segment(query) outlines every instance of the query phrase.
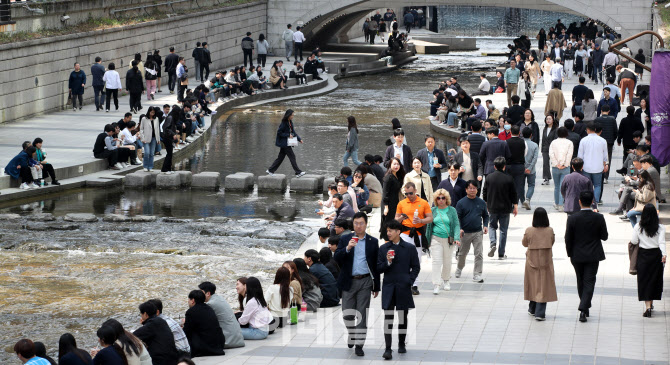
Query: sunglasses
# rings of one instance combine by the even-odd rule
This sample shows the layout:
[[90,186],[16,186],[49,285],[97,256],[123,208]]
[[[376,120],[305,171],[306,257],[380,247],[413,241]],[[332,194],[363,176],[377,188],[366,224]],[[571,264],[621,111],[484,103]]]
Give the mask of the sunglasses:
[[413,192],[406,192],[405,195],[410,196],[415,195],[415,193]]
[[446,200],[446,197],[444,196],[440,196],[435,199],[439,200]]

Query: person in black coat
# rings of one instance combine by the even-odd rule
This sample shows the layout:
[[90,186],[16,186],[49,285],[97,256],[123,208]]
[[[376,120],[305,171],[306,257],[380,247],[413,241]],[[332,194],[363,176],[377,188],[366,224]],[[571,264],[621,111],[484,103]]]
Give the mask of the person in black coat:
[[394,130],[394,135],[395,143],[391,145],[386,149],[384,159],[384,165],[388,170],[390,161],[393,157],[398,157],[400,160],[405,171],[410,171],[412,164],[412,153],[410,147],[403,143],[404,141],[405,134],[402,128],[398,128]]
[[525,193],[525,162],[526,142],[519,136],[520,128],[518,125],[513,125],[511,128],[512,137],[507,140],[506,141],[510,149],[511,155],[510,159],[506,161],[507,163],[506,172],[513,177],[517,193],[517,196],[523,204]]
[[497,157],[504,157],[507,161],[511,156],[511,152],[507,143],[505,141],[498,139],[498,128],[492,127],[486,130],[488,140],[482,146],[479,154],[481,162],[484,166],[484,175],[486,176],[494,171],[494,162]]
[[538,123],[535,121],[534,112],[530,109],[526,109],[523,115],[523,119],[517,124],[520,128],[520,134],[522,134],[525,128],[530,128],[532,132],[531,140],[540,146],[540,136],[541,136]]
[[135,336],[144,342],[154,364],[176,365],[179,354],[176,348],[174,336],[169,326],[165,320],[157,316],[158,310],[154,304],[150,302],[146,302],[139,305],[142,326],[133,332]]
[[392,358],[392,333],[394,317],[394,310],[399,311],[398,340],[398,353],[406,353],[405,342],[407,331],[409,309],[415,308],[412,293],[412,286],[420,271],[420,262],[415,245],[404,241],[399,237],[403,227],[400,222],[394,220],[386,225],[389,241],[379,248],[377,263],[377,271],[384,274],[382,289],[382,308],[385,312],[384,325],[384,334],[386,349],[383,355],[384,359],[388,360]]
[[383,181],[382,203],[381,207],[382,213],[382,219],[380,227],[380,238],[386,239],[386,232],[385,225],[389,222],[395,219],[396,212],[400,197],[400,193],[402,188],[402,184],[404,180],[405,172],[399,159],[393,156],[390,161],[389,166]]
[[575,122],[574,126],[573,131],[574,132],[580,136],[580,139],[586,137],[588,133],[586,131],[586,123],[584,123],[584,114],[581,112],[577,112],[574,117],[575,118]]
[[288,108],[278,128],[277,132],[275,145],[281,149],[277,158],[270,167],[266,171],[270,176],[274,175],[274,172],[279,168],[285,157],[288,156],[297,178],[306,174],[298,167],[292,145],[288,147],[288,139],[291,138],[296,137],[299,143],[304,143],[300,136],[296,133],[292,122],[294,115],[294,111]]
[[481,148],[483,144],[487,139],[480,134],[482,130],[482,124],[480,121],[476,121],[471,124],[472,134],[467,135],[467,138],[470,143],[470,150],[475,153],[480,154]]
[[596,282],[596,278],[600,261],[605,260],[605,256],[602,241],[608,239],[608,233],[605,219],[601,214],[593,212],[590,207],[594,198],[593,191],[582,191],[579,198],[580,211],[568,216],[565,234],[565,241],[567,254],[575,270],[577,281],[577,287],[580,303],[578,308],[580,312],[579,321],[586,323]]
[[[422,149],[417,152],[416,158],[420,159],[422,163],[422,171],[429,174],[433,190],[436,190],[438,185],[442,180],[441,170],[448,164],[443,151],[435,147],[435,137],[431,135],[426,135],[425,140],[426,148]],[[438,162],[434,162],[436,158]]]
[[623,159],[625,160],[630,150],[634,150],[638,144],[633,141],[633,133],[636,131],[644,132],[644,126],[640,120],[635,117],[635,106],[630,105],[626,108],[627,116],[622,119],[619,125],[617,138],[617,142],[620,147],[623,141],[624,150],[623,151],[624,156]]
[[564,125],[568,131],[568,135],[567,139],[571,141],[573,144],[573,154],[572,158],[573,160],[576,156],[577,158],[579,146],[581,139],[580,135],[574,132],[575,122],[571,119],[567,119],[564,121]]
[[189,304],[190,308],[186,311],[183,329],[190,345],[192,357],[224,355],[225,338],[217,318],[216,314],[212,308],[205,303],[206,298],[204,292],[200,290],[194,290],[189,293]]
[[310,249],[305,252],[304,259],[309,268],[310,274],[317,278],[323,298],[320,305],[321,308],[333,307],[339,305],[340,297],[337,288],[337,283],[335,278],[328,268],[324,264],[320,262],[320,255],[315,249]]
[[383,184],[384,175],[384,171],[382,167],[375,163],[374,158],[374,156],[370,154],[366,154],[364,159],[370,170],[381,184]]
[[[370,306],[371,296],[376,298],[380,290],[380,275],[377,269],[377,261],[379,246],[378,240],[366,233],[368,217],[365,213],[359,212],[353,217],[354,233],[340,237],[333,259],[340,265],[341,270],[337,282],[338,288],[342,293],[342,304],[343,318],[349,334],[348,341],[348,347],[356,345],[356,356],[363,356],[362,348],[365,342],[367,331],[367,313]],[[344,312],[348,310],[353,310],[355,314]]]
[[177,66],[179,63],[179,57],[174,51],[174,46],[169,48],[170,53],[165,60],[165,71],[168,75],[168,87],[171,94],[175,93],[174,92],[177,79],[176,72]]
[[126,90],[130,96],[130,108],[131,112],[136,113],[142,108],[141,103],[141,94],[144,92],[145,88],[142,75],[138,67],[138,63],[135,59],[132,62],[132,68],[127,72],[126,77]]
[[507,237],[507,233],[511,212],[516,217],[518,210],[518,200],[516,189],[513,178],[508,174],[504,172],[506,165],[506,161],[504,157],[500,156],[495,159],[494,163],[496,171],[488,175],[486,178],[482,192],[482,199],[486,201],[488,210],[490,214],[489,228],[490,248],[488,256],[492,258],[496,250],[496,230],[500,227],[500,239],[498,253],[499,260],[505,259],[505,249]]
[[452,161],[447,164],[447,166],[449,177],[445,179],[438,185],[437,190],[442,189],[446,190],[449,194],[451,199],[451,206],[455,207],[459,200],[466,196],[466,189],[467,185],[466,181],[459,177],[460,171],[460,163]]

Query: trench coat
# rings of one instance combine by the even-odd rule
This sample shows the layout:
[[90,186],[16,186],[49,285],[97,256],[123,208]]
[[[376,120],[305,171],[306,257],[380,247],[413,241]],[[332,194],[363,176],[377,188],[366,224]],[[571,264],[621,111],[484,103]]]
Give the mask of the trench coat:
[[551,227],[542,228],[528,227],[525,232],[522,241],[523,246],[527,247],[524,280],[524,300],[535,301],[533,302],[544,303],[557,301],[557,295],[554,277],[554,270],[552,256],[552,247],[555,241],[555,234]]
[[[420,262],[415,245],[407,242],[401,239],[396,246],[390,241],[379,247],[377,262],[377,273],[384,273],[382,288],[382,310],[406,310],[415,308],[411,288],[420,271]],[[386,256],[388,252],[392,246],[395,252],[395,257],[389,266]],[[394,307],[392,301],[394,294],[396,299]]]

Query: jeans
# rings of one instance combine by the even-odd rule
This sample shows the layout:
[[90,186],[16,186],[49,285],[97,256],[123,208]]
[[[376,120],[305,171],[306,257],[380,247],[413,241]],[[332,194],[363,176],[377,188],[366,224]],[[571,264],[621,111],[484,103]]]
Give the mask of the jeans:
[[544,318],[545,316],[547,303],[540,303],[532,301],[530,301],[529,304],[529,312],[535,314],[533,315],[537,318]]
[[168,80],[168,87],[170,92],[172,92],[174,91],[177,80],[176,71],[169,71],[168,74],[169,79]]
[[200,63],[198,60],[194,60],[195,76],[196,80],[200,80],[201,78],[200,67]]
[[94,92],[94,98],[96,107],[96,111],[97,110],[102,108],[102,100],[101,93],[104,98],[104,93],[101,92],[104,88],[104,86],[93,86]]
[[575,105],[575,111],[578,113],[583,112],[583,108],[582,105]]
[[292,40],[290,41],[285,41],[285,49],[287,61],[291,56],[293,52],[293,44]]
[[343,157],[343,166],[348,166],[348,160],[350,156],[352,160],[352,162],[356,165],[361,165],[361,163],[358,159],[358,149],[355,149],[351,151],[346,151]]
[[528,187],[526,193],[526,198],[527,200],[531,200],[534,193],[536,174],[534,173],[532,174],[526,174],[525,176],[527,183]]
[[594,187],[594,198],[597,204],[600,200],[601,193],[602,189],[602,181],[603,183],[602,176],[602,172],[600,173],[594,173],[582,172],[584,176],[585,176],[590,179]]
[[629,210],[627,214],[626,215],[629,219],[632,226],[634,228],[638,221],[638,216],[642,214],[642,212],[637,211],[633,210]]
[[157,141],[155,137],[149,142],[144,143],[143,167],[146,169],[153,169],[154,165],[154,156],[156,149]]
[[563,205],[564,199],[561,193],[561,185],[564,177],[570,173],[570,168],[566,167],[562,169],[556,167],[552,167],[552,174],[554,182],[554,203],[557,205]]
[[455,122],[455,118],[457,117],[457,113],[451,112],[449,112],[447,116],[447,125],[449,126],[453,126]]
[[495,213],[490,213],[489,233],[490,243],[490,247],[496,247],[497,238],[496,235],[496,230],[500,227],[500,241],[498,247],[498,257],[504,257],[508,229],[510,218],[510,214],[508,213],[503,214]]
[[[612,167],[611,166],[612,154],[614,144],[608,144],[607,151],[608,149],[608,166]],[[603,172],[603,177],[604,179],[608,179],[610,174],[611,168],[606,172],[607,173]],[[602,191],[601,194],[602,196]]]
[[268,336],[268,331],[259,329],[257,328],[249,327],[247,328],[241,328],[241,332],[243,336],[244,340],[262,340],[267,338]]

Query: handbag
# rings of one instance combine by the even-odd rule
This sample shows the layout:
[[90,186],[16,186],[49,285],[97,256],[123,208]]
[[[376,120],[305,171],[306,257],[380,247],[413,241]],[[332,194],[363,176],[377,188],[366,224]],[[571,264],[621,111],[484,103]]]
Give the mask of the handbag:
[[297,137],[291,137],[287,139],[287,146],[289,147],[293,147],[298,146],[298,141]]
[[504,91],[502,87],[498,86],[495,90],[494,93],[503,93]]
[[629,270],[629,274],[633,275],[637,275],[637,267],[636,269],[637,258],[639,246],[637,245],[632,244],[632,242],[628,242],[628,250],[630,262]]
[[290,312],[290,316],[289,320],[291,325],[297,324],[298,322],[298,308],[296,303],[293,301],[291,302]]

